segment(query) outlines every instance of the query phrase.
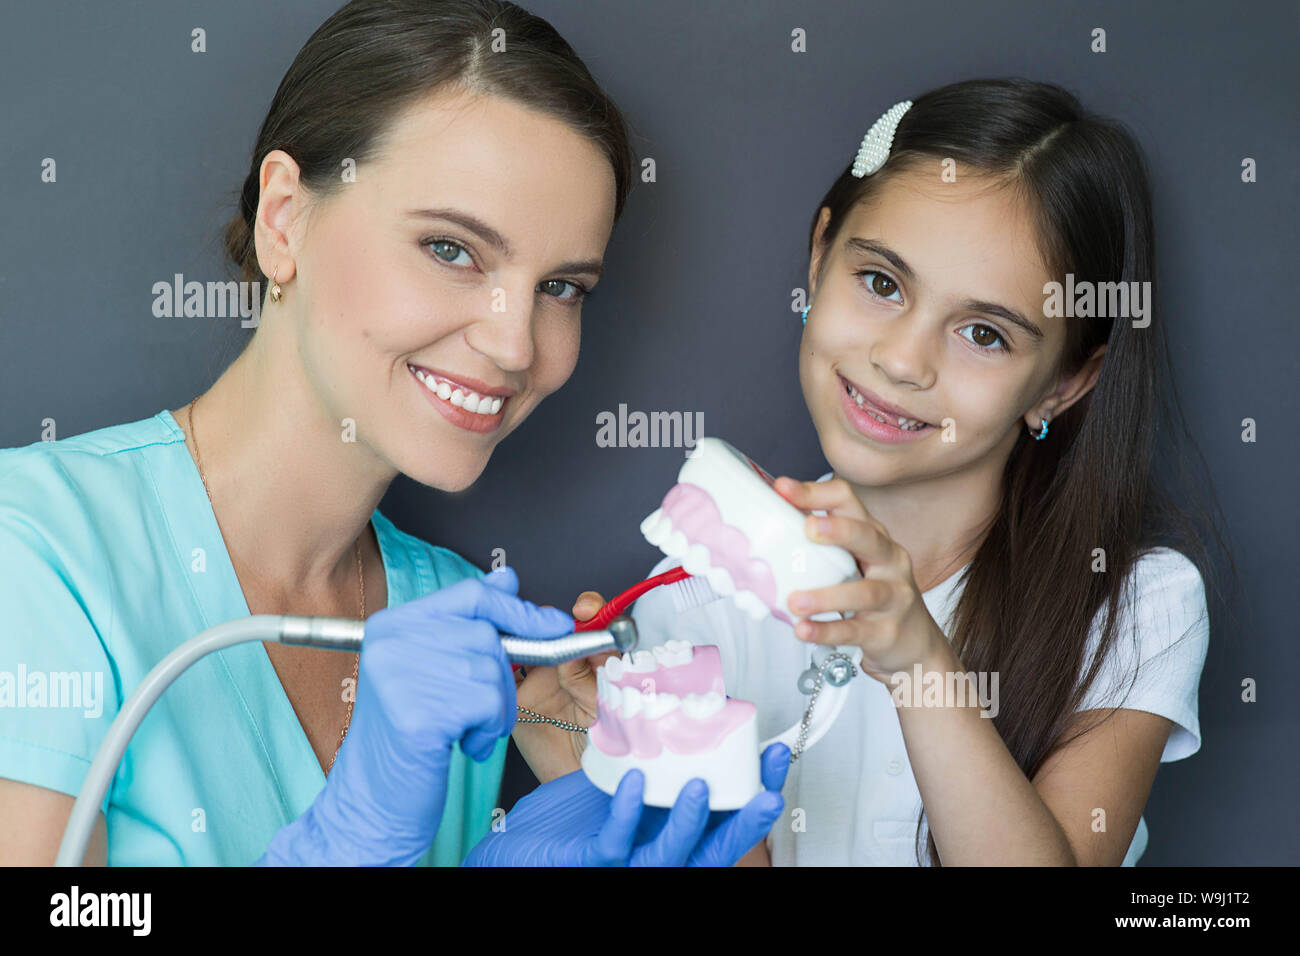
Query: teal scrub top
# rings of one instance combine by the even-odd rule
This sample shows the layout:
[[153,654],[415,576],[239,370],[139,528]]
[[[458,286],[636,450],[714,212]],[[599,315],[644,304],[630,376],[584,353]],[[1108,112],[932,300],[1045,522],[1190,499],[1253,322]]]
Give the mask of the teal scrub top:
[[[185,437],[168,410],[152,417],[60,440],[0,450],[0,776],[76,796],[113,717],[149,670],[174,648],[211,626],[250,614]],[[216,651],[190,666],[155,703],[130,742],[105,802],[108,865],[250,865],[262,855],[275,832],[305,812],[325,783],[324,774],[260,640]],[[502,737],[489,760],[479,764],[454,748],[445,806],[437,836],[421,865],[457,865],[489,829],[497,802],[508,741]],[[401,532],[377,509],[371,517],[383,558],[390,607],[484,572],[453,552]]]

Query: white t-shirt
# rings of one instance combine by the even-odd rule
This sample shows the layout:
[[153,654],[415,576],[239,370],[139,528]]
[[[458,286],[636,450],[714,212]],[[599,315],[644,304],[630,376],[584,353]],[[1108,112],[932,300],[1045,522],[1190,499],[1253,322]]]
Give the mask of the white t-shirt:
[[[792,765],[783,790],[786,811],[765,840],[774,866],[917,865],[914,844],[921,804],[889,686],[859,674],[835,725]],[[1141,558],[1134,568],[1138,639],[1135,643],[1126,606],[1114,646],[1079,711],[1118,705],[1140,662],[1137,680],[1123,702],[1124,708],[1154,713],[1174,722],[1160,762],[1181,760],[1200,748],[1197,693],[1209,635],[1203,584],[1195,565],[1180,553],[1163,547]],[[796,639],[790,627],[770,615],[756,622],[726,597],[679,613],[666,587],[647,591],[632,608],[641,647],[647,648],[675,638],[719,646],[728,695],[756,703],[759,740],[775,736],[799,720],[809,701],[795,681],[809,663],[810,646]],[[948,635],[965,567],[922,595],[931,616]],[[1147,827],[1142,817],[1122,865],[1133,866],[1147,847]],[[1084,667],[1090,666],[1099,639],[1098,620],[1091,631]],[[678,565],[679,559],[665,558],[650,572],[657,575]],[[791,810],[802,809],[798,833]]]

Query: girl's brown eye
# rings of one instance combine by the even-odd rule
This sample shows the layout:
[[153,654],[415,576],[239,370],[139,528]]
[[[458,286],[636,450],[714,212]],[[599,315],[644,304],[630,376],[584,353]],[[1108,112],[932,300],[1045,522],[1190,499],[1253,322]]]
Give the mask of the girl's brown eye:
[[[1010,353],[1012,350],[1002,334],[994,327],[981,323],[977,323],[965,326],[957,331],[980,349],[987,352],[1002,353]],[[976,339],[976,336],[986,336],[985,340]],[[972,334],[969,336],[965,335],[968,330]],[[988,341],[986,337],[991,337],[992,341]]]
[[895,293],[897,288],[896,284],[890,279],[882,273],[877,272],[871,282],[872,290],[877,294],[887,298]]

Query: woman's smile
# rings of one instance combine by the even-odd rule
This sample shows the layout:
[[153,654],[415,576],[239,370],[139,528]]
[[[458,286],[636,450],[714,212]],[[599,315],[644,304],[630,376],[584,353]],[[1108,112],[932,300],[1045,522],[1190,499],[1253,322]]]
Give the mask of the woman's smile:
[[407,367],[425,396],[443,416],[456,425],[467,430],[480,433],[492,432],[499,428],[504,418],[503,410],[513,393],[512,389],[489,387],[474,380],[474,389],[469,384],[408,363]]

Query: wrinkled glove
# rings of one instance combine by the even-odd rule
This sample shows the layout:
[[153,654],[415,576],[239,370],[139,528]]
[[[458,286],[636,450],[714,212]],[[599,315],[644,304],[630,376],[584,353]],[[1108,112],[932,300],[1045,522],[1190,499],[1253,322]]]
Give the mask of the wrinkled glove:
[[580,769],[543,785],[521,799],[502,822],[500,831],[490,832],[463,861],[463,866],[732,866],[764,838],[785,807],[781,791],[790,764],[790,751],[784,744],[773,744],[764,751],[761,762],[764,791],[739,810],[709,812],[707,786],[697,778],[686,784],[672,809],[645,807],[641,801],[645,776],[637,769],[625,774],[612,798],[594,786]]
[[498,632],[533,638],[554,638],[574,632],[573,618],[554,608],[541,608],[517,597],[518,579],[512,568],[504,567],[479,578],[464,579],[414,601],[376,612],[366,621],[352,723],[324,787],[303,816],[277,831],[258,865],[412,865],[424,855],[435,838],[444,804],[453,743],[479,763],[489,758],[499,738],[512,732],[516,714],[515,681]]

